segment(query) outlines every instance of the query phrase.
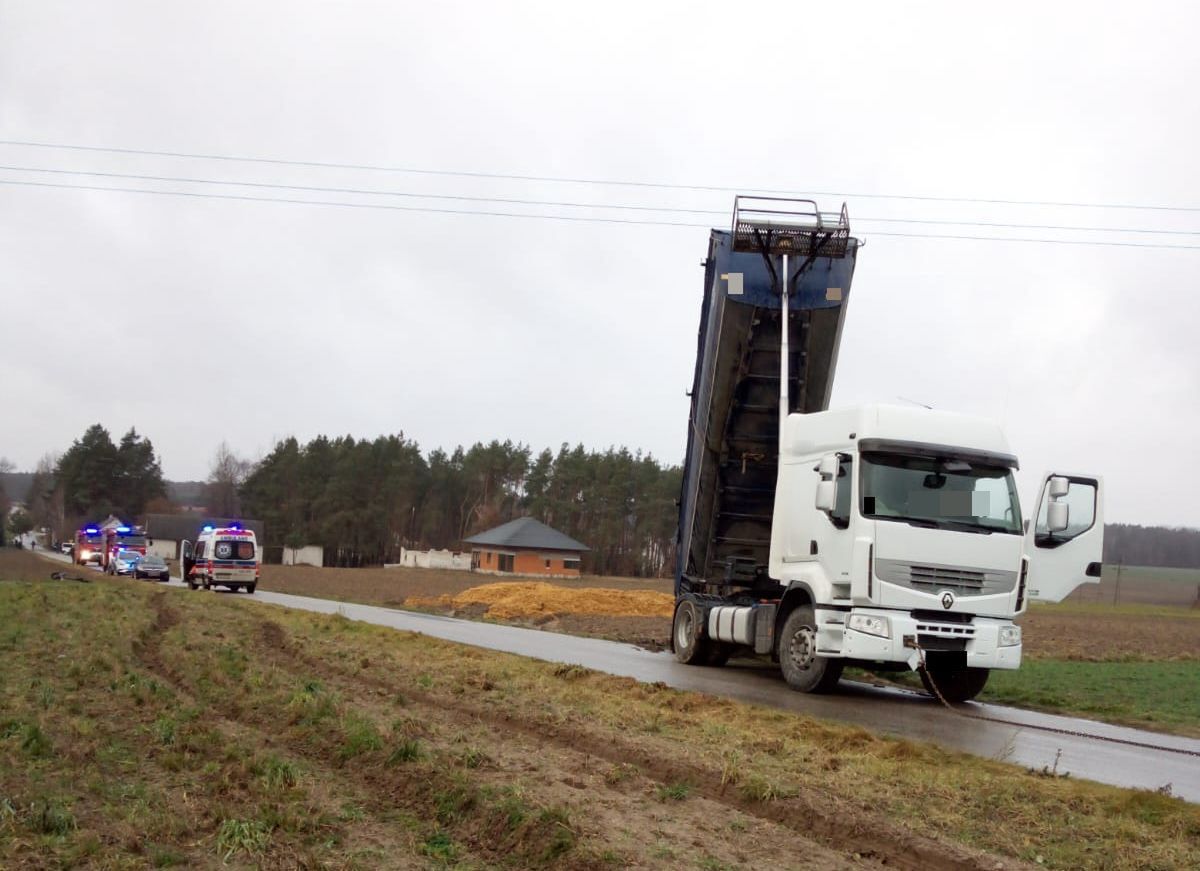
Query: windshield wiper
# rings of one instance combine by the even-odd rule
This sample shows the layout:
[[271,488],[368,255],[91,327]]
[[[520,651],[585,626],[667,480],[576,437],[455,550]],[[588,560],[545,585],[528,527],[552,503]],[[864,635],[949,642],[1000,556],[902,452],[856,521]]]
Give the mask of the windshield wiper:
[[939,524],[936,521],[895,515],[865,514],[862,516],[872,519],[900,522],[923,528],[938,528]]
[[946,528],[955,529],[982,534],[990,534],[998,530],[994,527],[992,527],[981,524],[966,521],[944,520],[939,523]]
[[995,532],[1011,533],[1014,531],[971,522],[946,519],[933,519],[872,514],[863,516],[873,519],[878,519],[902,522],[917,527],[924,528],[947,529],[966,531],[979,534],[991,534]]

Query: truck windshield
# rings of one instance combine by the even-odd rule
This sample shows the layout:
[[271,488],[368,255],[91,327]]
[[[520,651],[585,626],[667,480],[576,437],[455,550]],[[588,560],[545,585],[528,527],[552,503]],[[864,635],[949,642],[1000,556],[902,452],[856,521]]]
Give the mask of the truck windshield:
[[961,459],[864,451],[862,458],[861,511],[867,517],[898,520],[943,528],[1021,534],[1021,516],[1015,483],[1010,468]]

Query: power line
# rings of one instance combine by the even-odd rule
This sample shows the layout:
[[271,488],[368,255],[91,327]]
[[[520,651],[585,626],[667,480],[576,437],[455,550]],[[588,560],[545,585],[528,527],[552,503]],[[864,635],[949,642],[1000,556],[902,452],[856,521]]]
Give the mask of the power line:
[[1067,201],[958,197],[902,194],[854,193],[827,191],[797,191],[744,186],[735,187],[626,180],[529,175],[362,164],[153,150],[14,140],[0,140],[0,145],[103,153],[251,163],[318,168],[360,170],[438,176],[571,184],[580,184],[727,193],[754,193],[789,196],[815,196],[970,204],[1188,212],[1200,212],[1200,206],[1178,206],[1158,204],[1098,203]]
[[0,171],[34,172],[63,175],[100,177],[133,180],[244,187],[322,193],[381,196],[520,205],[683,213],[694,214],[729,215],[728,210],[697,209],[653,206],[501,198],[497,197],[457,195],[374,189],[343,188],[172,176],[160,176],[137,174],[0,165]]
[[146,189],[0,179],[0,184],[28,186],[47,188],[99,191],[240,201],[277,203],[295,205],[323,206],[413,212],[558,220],[562,221],[709,228],[709,223],[697,223],[613,218],[577,215],[555,215],[477,210],[473,209],[454,209],[383,204],[247,196],[241,195]]
[[[559,215],[467,209],[454,209],[396,205],[392,204],[296,199],[150,189],[0,179],[0,184],[43,188],[81,190],[206,199],[257,202],[426,213],[551,220],[571,222],[663,226],[709,229],[709,224],[658,220],[629,219],[578,215]],[[911,233],[884,231],[872,231],[871,235],[889,237],[999,242],[1033,243],[1065,245],[1187,250],[1200,250],[1200,245],[1128,242],[1105,240],[1066,240],[1058,239]]]
[[[519,199],[388,190],[299,185],[219,179],[76,170],[53,168],[0,165],[0,171],[25,172],[160,182],[244,187],[317,193],[329,193],[488,203],[591,209],[625,210],[727,216],[729,211],[723,210],[586,202]],[[1199,230],[1175,230],[1148,228],[1008,223],[980,221],[897,218],[857,217],[855,222],[977,227],[982,228],[1168,235],[1200,235]]]

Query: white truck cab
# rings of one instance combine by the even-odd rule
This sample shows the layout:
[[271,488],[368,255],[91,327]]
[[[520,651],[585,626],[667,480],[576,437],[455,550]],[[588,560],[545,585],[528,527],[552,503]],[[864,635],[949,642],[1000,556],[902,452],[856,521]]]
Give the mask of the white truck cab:
[[838,660],[915,665],[923,661],[946,697],[969,698],[981,690],[989,669],[1017,669],[1021,659],[1021,631],[1012,621],[1032,599],[1060,601],[1080,584],[1099,582],[1103,531],[1103,486],[1099,476],[1054,473],[1043,478],[1036,510],[1024,523],[1013,473],[1018,465],[999,427],[985,419],[925,409],[878,405],[788,416],[784,432],[772,529],[769,572],[789,594],[805,596],[812,610],[782,626],[778,653],[786,676],[801,689],[813,689],[840,672]]
[[194,543],[185,540],[182,544],[181,568],[184,580],[192,590],[199,588],[210,589],[221,585],[232,591],[242,589],[250,593],[255,591],[260,572],[260,553],[254,532],[235,524],[221,527],[205,526]]

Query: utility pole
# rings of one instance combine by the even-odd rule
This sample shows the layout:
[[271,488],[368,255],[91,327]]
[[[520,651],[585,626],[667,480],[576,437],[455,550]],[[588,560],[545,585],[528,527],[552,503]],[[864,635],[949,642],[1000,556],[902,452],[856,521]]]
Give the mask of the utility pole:
[[1119,592],[1122,568],[1123,564],[1123,559],[1117,563],[1117,572],[1114,589],[1113,606],[1115,607],[1119,601]]

